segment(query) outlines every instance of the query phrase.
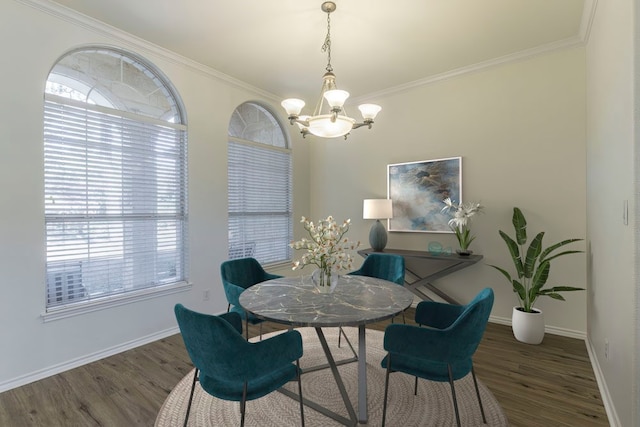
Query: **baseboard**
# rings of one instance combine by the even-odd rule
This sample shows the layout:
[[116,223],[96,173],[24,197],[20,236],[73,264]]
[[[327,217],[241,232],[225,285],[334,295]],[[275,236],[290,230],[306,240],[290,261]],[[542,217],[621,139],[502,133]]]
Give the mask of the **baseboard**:
[[[550,326],[545,326],[545,333],[583,340],[587,341],[586,340],[586,334],[585,332],[562,328]],[[489,322],[499,324],[510,326],[512,325],[511,318],[507,318],[496,316],[490,316]]]
[[595,349],[591,341],[587,337],[586,344],[587,349],[594,373],[609,422],[611,427],[622,427],[621,423],[614,406],[604,376],[597,358]]
[[109,348],[53,366],[43,369],[0,383],[0,393],[61,373],[84,365],[137,347],[162,339],[180,332],[177,326],[149,335]]

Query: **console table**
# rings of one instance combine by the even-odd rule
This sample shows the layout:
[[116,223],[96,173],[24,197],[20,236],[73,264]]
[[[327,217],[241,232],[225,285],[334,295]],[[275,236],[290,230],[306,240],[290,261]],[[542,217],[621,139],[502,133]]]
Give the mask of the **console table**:
[[[405,288],[424,300],[433,300],[424,291],[424,287],[439,297],[451,304],[461,305],[459,302],[432,284],[432,282],[454,272],[468,267],[480,261],[484,256],[478,255],[461,256],[455,253],[451,254],[440,254],[436,255],[427,251],[406,250],[385,248],[381,253],[394,254],[403,256],[405,260],[405,270],[411,277],[412,281],[408,280],[405,273]],[[372,248],[357,251],[361,256],[365,257],[370,254],[375,252]]]

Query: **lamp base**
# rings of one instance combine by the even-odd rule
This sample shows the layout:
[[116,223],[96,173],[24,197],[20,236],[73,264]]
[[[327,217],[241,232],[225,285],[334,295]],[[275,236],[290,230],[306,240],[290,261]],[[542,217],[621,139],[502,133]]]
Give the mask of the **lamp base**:
[[376,252],[381,252],[385,247],[387,243],[387,236],[386,229],[380,221],[381,220],[377,220],[372,226],[370,230],[369,237],[369,242],[372,249]]

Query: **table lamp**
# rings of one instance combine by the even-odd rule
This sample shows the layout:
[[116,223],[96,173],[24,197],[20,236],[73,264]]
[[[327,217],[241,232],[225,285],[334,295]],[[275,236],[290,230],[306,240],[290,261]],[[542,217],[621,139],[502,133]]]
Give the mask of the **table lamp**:
[[376,252],[381,252],[387,244],[387,235],[385,227],[379,220],[393,218],[392,199],[365,199],[363,205],[363,219],[375,219],[376,221],[371,227],[369,235],[369,242],[372,249]]

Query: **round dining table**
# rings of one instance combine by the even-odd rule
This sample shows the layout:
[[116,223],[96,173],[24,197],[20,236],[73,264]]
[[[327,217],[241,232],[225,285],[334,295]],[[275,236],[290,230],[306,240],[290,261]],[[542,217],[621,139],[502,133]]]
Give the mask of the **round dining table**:
[[[333,293],[320,293],[308,276],[278,278],[263,282],[250,287],[241,294],[239,301],[243,309],[262,319],[287,325],[293,327],[313,327],[316,331],[331,370],[349,415],[349,419],[328,410],[315,402],[304,401],[306,404],[345,425],[353,426],[368,421],[367,404],[366,345],[366,324],[391,318],[405,310],[412,304],[414,295],[402,286],[385,280],[364,276],[343,275],[339,277],[338,283]],[[358,354],[356,359],[358,363],[358,411],[357,415],[347,393],[322,329],[326,327],[349,327],[358,327]]]

